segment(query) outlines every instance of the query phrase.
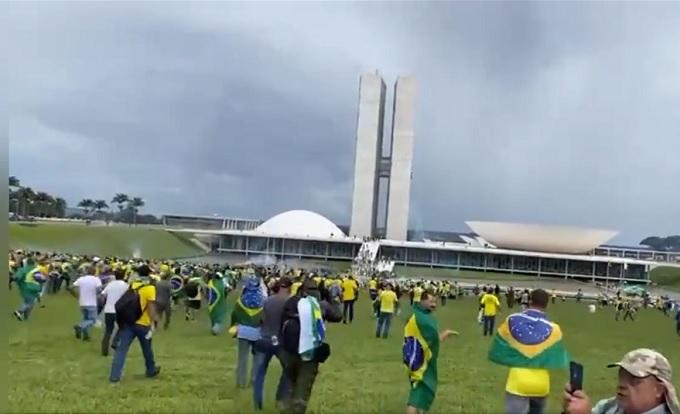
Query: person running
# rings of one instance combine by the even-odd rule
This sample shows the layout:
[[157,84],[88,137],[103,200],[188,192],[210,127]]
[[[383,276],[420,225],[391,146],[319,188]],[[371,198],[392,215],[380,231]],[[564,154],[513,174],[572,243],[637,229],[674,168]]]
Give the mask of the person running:
[[170,274],[169,271],[161,266],[160,279],[161,280],[155,281],[156,295],[156,304],[159,318],[157,324],[162,317],[164,320],[163,326],[164,330],[168,329],[170,324],[172,312],[172,305],[171,301],[172,295],[172,287],[169,278]]
[[14,276],[14,281],[19,291],[22,301],[21,306],[13,313],[17,320],[22,321],[28,320],[32,310],[37,302],[42,290],[42,285],[47,279],[47,275],[43,275],[40,270],[36,265],[32,257],[24,258],[24,265],[17,270]]
[[84,266],[84,275],[78,278],[68,290],[74,297],[78,297],[82,318],[80,322],[74,326],[75,337],[84,341],[90,341],[90,328],[96,323],[98,312],[98,295],[102,287],[102,283],[100,278],[93,275],[95,268],[91,265]]
[[385,339],[388,337],[392,319],[399,306],[399,301],[396,294],[393,289],[391,284],[388,283],[377,299],[379,305],[379,309],[376,333],[376,338],[381,338]]
[[625,305],[624,300],[617,298],[615,304],[615,321],[619,321],[620,317],[624,310]]
[[152,345],[152,339],[154,328],[154,321],[158,320],[157,308],[155,303],[156,297],[155,287],[150,280],[151,271],[147,265],[141,265],[137,271],[139,279],[131,282],[130,288],[138,295],[134,299],[139,301],[139,306],[142,315],[135,321],[122,323],[120,314],[118,315],[119,329],[119,341],[112,362],[109,380],[112,384],[120,381],[129,349],[135,338],[139,341],[144,359],[147,378],[153,378],[159,375],[161,367],[156,365]]
[[404,330],[404,344],[402,349],[403,361],[407,368],[410,385],[410,390],[407,403],[406,414],[421,414],[429,411],[435,399],[438,382],[437,365],[440,343],[445,341],[448,337],[459,334],[453,330],[438,331],[438,324],[432,314],[436,309],[436,297],[425,290],[421,295],[421,300],[413,305],[413,313],[406,324]]
[[352,275],[347,275],[349,276],[342,281],[342,285],[343,311],[343,324],[352,323],[354,318],[354,304],[357,298],[358,289],[358,285],[356,281]]
[[635,321],[634,315],[635,316],[637,310],[635,304],[630,301],[626,301],[624,308],[625,309],[625,313],[623,319],[624,322],[628,319],[632,320],[630,321]]
[[108,356],[110,347],[116,349],[120,332],[120,326],[111,342],[111,336],[116,324],[116,316],[115,305],[122,295],[128,290],[129,286],[125,280],[125,273],[123,269],[117,269],[114,273],[115,277],[114,281],[108,283],[102,292],[102,294],[105,298],[104,312],[105,324],[105,330],[101,344],[101,352],[103,356]]
[[249,384],[252,384],[255,377],[255,367],[254,360],[251,366],[251,371],[250,380],[247,379],[248,363],[251,354],[253,354],[253,348],[256,342],[261,339],[261,331],[262,313],[264,300],[258,279],[251,276],[246,280],[240,297],[234,306],[231,316],[231,329],[235,330],[235,334],[238,340],[237,357],[236,384],[238,388],[247,388]]

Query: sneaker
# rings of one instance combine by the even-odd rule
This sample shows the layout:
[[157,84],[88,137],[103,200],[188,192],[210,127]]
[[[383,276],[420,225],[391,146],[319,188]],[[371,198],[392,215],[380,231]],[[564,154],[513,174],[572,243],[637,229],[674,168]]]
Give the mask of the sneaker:
[[153,378],[159,375],[161,371],[161,367],[159,366],[157,366],[154,372],[155,373],[150,374],[146,374],[147,378]]
[[74,331],[76,339],[81,339],[82,335],[82,329],[77,325],[75,326],[74,327]]
[[23,315],[20,311],[16,310],[13,314],[18,321],[22,321],[24,320]]

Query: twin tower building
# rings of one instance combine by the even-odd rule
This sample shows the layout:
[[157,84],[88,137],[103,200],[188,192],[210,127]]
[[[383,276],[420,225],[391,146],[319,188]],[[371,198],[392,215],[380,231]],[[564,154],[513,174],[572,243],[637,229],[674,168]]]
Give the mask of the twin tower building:
[[[357,130],[354,171],[354,181],[350,235],[360,237],[381,237],[394,240],[407,240],[414,136],[416,81],[413,77],[399,77],[394,85],[390,142],[388,149],[384,150],[383,136],[385,123],[386,84],[378,72],[374,74],[363,74],[360,78]],[[386,218],[385,223],[378,223],[379,214]],[[379,200],[380,193],[384,196],[384,200]]]

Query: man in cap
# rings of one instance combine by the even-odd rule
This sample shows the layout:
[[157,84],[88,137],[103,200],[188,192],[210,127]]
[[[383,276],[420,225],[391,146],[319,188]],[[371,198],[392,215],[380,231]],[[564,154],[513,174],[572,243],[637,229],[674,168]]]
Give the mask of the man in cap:
[[672,369],[668,360],[661,354],[655,350],[641,348],[627,353],[620,362],[607,366],[611,367],[619,367],[617,393],[615,397],[602,400],[591,408],[591,400],[585,392],[579,390],[572,392],[568,384],[563,397],[565,413],[572,414],[680,414],[680,406],[675,389],[672,383]]

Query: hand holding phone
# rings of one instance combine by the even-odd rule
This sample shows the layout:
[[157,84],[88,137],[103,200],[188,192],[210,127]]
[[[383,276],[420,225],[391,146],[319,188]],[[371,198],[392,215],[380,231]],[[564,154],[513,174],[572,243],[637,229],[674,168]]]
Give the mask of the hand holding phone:
[[583,388],[583,369],[584,371],[583,365],[573,361],[570,361],[570,383],[571,393],[582,390]]

